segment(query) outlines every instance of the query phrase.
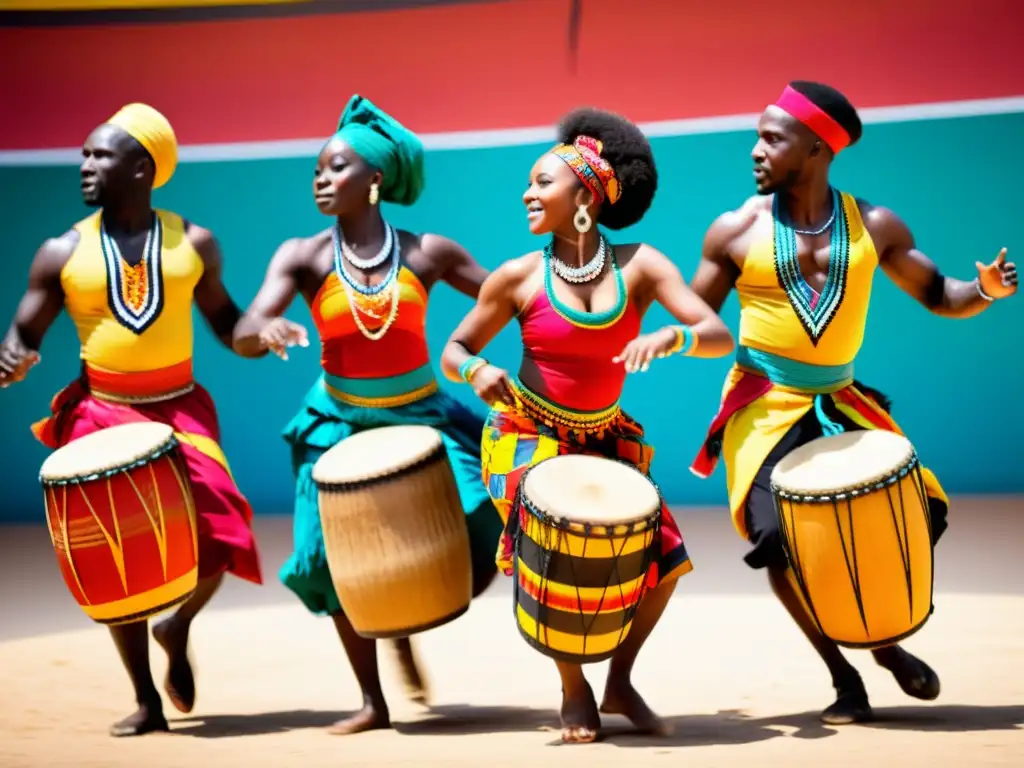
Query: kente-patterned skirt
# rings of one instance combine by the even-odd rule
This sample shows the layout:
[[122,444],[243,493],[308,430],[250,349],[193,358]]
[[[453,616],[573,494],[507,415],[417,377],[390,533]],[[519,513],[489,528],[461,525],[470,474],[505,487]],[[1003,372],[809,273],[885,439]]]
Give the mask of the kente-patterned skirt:
[[[518,486],[524,471],[541,461],[558,455],[585,454],[627,461],[649,477],[654,448],[644,440],[644,430],[639,424],[616,407],[597,425],[568,427],[559,423],[562,415],[544,407],[539,398],[517,386],[515,408],[500,403],[490,411],[484,426],[482,445],[483,480],[505,526],[495,559],[499,568],[507,575],[514,575],[514,537],[520,514],[516,504]],[[651,584],[689,574],[693,567],[678,526],[663,501],[662,505],[657,556],[652,567]]]

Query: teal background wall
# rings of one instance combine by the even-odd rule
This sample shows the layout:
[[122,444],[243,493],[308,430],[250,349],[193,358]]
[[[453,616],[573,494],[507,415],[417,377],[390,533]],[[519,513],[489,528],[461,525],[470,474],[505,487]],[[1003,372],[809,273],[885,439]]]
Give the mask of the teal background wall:
[[[892,396],[895,416],[951,494],[1024,493],[1021,440],[1024,424],[1017,388],[1024,376],[1020,331],[1024,325],[1024,298],[1001,302],[980,317],[962,322],[933,317],[878,273],[864,348],[858,361],[858,378]],[[976,259],[990,261],[1003,245],[1017,258],[1024,249],[1020,228],[1023,114],[869,125],[862,143],[837,161],[833,178],[838,186],[898,212],[914,230],[920,247],[949,275],[971,279]],[[255,293],[270,255],[284,238],[313,233],[327,224],[311,203],[312,160],[281,160],[182,164],[170,186],[157,191],[156,202],[214,230],[226,254],[226,285],[243,307]],[[298,350],[289,359],[241,360],[219,345],[203,326],[197,329],[196,372],[219,406],[225,449],[238,482],[260,515],[291,511],[291,479],[288,455],[279,433],[318,374],[316,349]],[[427,192],[415,209],[390,208],[385,213],[394,224],[414,230],[439,232],[460,241],[488,268],[538,245],[527,230],[520,197],[530,165],[544,146],[429,152]],[[663,185],[646,220],[614,239],[643,239],[673,257],[688,280],[696,267],[703,232],[717,214],[738,204],[752,191],[749,154],[754,134],[740,132],[653,139]],[[714,411],[728,361],[672,359],[628,380],[624,407],[644,424],[657,450],[653,471],[672,504],[724,504],[724,471],[702,482],[687,471]],[[61,316],[42,347],[42,361],[21,385],[0,391],[0,465],[5,473],[0,522],[41,520],[38,469],[47,452],[29,433],[29,424],[46,413],[51,396],[78,373],[77,340],[68,317]],[[5,327],[23,290],[30,260],[38,244],[88,213],[78,196],[77,168],[0,168],[0,205],[8,214],[0,271],[0,321]],[[469,300],[440,285],[433,293],[427,324],[435,359],[450,331],[470,306]],[[485,351],[490,360],[514,369],[521,357],[517,326],[511,326]],[[737,328],[737,304],[732,298],[722,312],[732,330]],[[287,315],[309,326],[309,312],[300,300]],[[648,331],[669,319],[658,307],[644,321]],[[449,386],[458,397],[470,399],[466,387]]]

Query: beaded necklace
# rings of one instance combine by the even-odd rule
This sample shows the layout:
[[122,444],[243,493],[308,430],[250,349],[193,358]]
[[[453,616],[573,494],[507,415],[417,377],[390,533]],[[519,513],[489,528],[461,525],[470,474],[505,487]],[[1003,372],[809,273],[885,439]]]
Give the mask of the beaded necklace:
[[602,234],[600,247],[611,253],[611,267],[616,285],[617,293],[616,302],[607,310],[595,313],[579,310],[564,304],[556,295],[553,284],[553,276],[555,269],[552,262],[557,261],[554,256],[554,246],[553,242],[546,246],[543,253],[544,263],[544,282],[546,294],[553,310],[564,319],[576,326],[596,330],[611,326],[621,318],[625,311],[628,303],[628,293],[623,276],[615,258],[614,247],[607,243]]
[[[373,286],[368,286],[353,278],[348,272],[345,266],[340,235],[337,225],[332,230],[332,239],[334,247],[334,265],[346,294],[351,312],[356,326],[364,337],[372,341],[377,341],[384,337],[397,317],[401,290],[397,280],[400,269],[400,255],[401,249],[398,236],[390,225],[386,224],[387,237],[391,242],[392,264],[384,280]],[[368,330],[360,318],[360,312],[376,319],[381,319],[381,312],[390,298],[390,305],[387,316],[382,326],[375,331]]]

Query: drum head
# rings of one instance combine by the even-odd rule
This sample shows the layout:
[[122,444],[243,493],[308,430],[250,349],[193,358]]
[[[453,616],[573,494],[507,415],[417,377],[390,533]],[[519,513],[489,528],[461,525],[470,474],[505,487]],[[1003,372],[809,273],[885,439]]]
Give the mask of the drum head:
[[648,517],[660,507],[660,497],[653,483],[638,470],[619,461],[589,455],[563,455],[542,461],[529,470],[523,480],[523,493],[532,504],[552,517],[596,525],[612,525],[634,521]]
[[173,439],[174,431],[170,426],[156,422],[134,422],[103,429],[74,440],[53,452],[44,462],[39,473],[42,481],[56,481],[69,480],[116,469],[153,455]]
[[887,479],[910,462],[915,454],[912,444],[903,436],[884,430],[854,430],[831,436],[821,437],[795,449],[780,460],[772,473],[771,482],[777,488],[787,493],[812,495],[840,492]]
[[345,439],[326,452],[315,464],[312,473],[314,482],[329,484],[341,484],[359,482],[388,476],[416,464],[439,450],[443,445],[441,434],[432,427],[420,425],[399,425],[372,429],[357,433]]

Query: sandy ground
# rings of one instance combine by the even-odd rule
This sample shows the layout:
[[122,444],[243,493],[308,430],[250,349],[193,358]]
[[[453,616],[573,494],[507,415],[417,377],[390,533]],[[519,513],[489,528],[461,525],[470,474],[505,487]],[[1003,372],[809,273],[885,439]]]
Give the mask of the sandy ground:
[[[552,664],[525,644],[514,629],[508,580],[497,583],[459,621],[420,636],[417,643],[432,683],[435,707],[426,711],[404,701],[386,653],[382,671],[396,729],[347,737],[331,737],[322,730],[358,704],[358,691],[330,623],[307,615],[275,580],[290,539],[287,519],[262,519],[258,525],[268,583],[263,589],[232,580],[192,630],[200,696],[194,713],[184,717],[166,705],[173,733],[123,740],[108,738],[106,727],[132,709],[132,692],[105,630],[86,620],[59,578],[45,528],[0,527],[0,766],[214,766],[501,765],[552,766],[622,764],[709,766],[862,766],[881,763],[904,766],[1024,766],[1024,567],[1018,553],[1024,530],[1024,500],[960,501],[938,555],[936,611],[926,628],[905,645],[939,670],[944,688],[937,702],[925,704],[907,699],[865,652],[852,655],[867,683],[879,722],[838,729],[821,725],[816,713],[832,699],[825,669],[770,595],[762,579],[737,561],[744,549],[720,510],[679,510],[695,563],[639,660],[634,680],[653,707],[673,723],[675,734],[662,740],[630,735],[626,720],[606,717],[606,740],[597,744],[567,747],[557,744],[558,680]],[[607,664],[593,666],[588,674],[599,696]],[[154,646],[154,672],[162,679],[165,660]]]

